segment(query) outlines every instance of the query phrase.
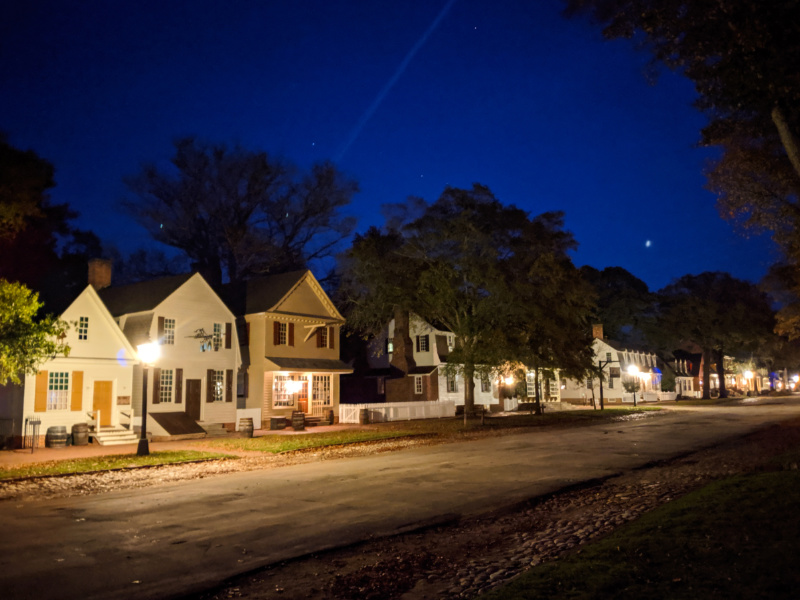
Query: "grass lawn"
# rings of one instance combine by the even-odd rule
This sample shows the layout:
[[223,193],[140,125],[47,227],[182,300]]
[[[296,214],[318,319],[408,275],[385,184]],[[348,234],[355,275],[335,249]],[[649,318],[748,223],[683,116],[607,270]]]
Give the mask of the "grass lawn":
[[538,566],[502,588],[480,597],[487,600],[516,600],[540,598],[579,599],[602,598],[656,600],[754,598],[774,599],[796,598],[800,589],[800,570],[796,567],[800,548],[800,473],[796,471],[779,471],[741,476],[715,483],[664,506],[623,527],[603,540],[583,548],[581,552],[559,561]]
[[0,469],[0,479],[5,479],[67,474],[85,472],[170,464],[202,460],[221,459],[232,459],[237,457],[225,454],[188,450],[184,451],[163,451],[153,452],[148,456],[138,456],[134,454],[97,456],[88,458],[64,460],[33,464],[11,469]]
[[293,435],[270,435],[253,438],[227,438],[203,440],[202,445],[226,451],[255,451],[278,453],[304,449],[413,436],[433,436],[443,441],[478,435],[495,435],[511,429],[557,426],[575,426],[600,422],[616,421],[642,417],[646,413],[657,409],[653,407],[643,408],[608,408],[603,411],[586,410],[553,412],[539,416],[523,414],[507,417],[487,417],[482,425],[480,419],[471,419],[465,427],[462,418],[431,419],[374,424],[368,429],[357,429]]

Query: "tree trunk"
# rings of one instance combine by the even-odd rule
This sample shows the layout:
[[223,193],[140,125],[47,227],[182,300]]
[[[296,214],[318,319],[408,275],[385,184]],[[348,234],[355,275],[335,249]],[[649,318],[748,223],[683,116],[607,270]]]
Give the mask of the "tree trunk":
[[717,372],[720,384],[719,385],[719,398],[728,398],[728,393],[726,387],[725,377],[724,360],[724,352],[721,347],[717,352]]
[[711,375],[710,365],[712,353],[710,349],[703,349],[703,392],[702,399],[710,399],[710,373]]
[[539,382],[539,369],[537,366],[534,370],[535,378],[535,412],[538,416],[542,414],[541,398]]
[[473,416],[475,412],[474,393],[474,377],[475,367],[473,363],[467,360],[464,365],[464,421],[466,425],[468,416]]
[[800,149],[796,138],[793,132],[791,131],[781,108],[777,106],[772,109],[771,117],[777,129],[782,143],[790,161],[797,175],[800,179]]

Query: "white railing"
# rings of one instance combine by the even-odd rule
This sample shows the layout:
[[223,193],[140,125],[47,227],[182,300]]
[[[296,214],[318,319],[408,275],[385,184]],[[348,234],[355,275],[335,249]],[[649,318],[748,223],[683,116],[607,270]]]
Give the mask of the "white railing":
[[362,409],[368,410],[370,423],[450,417],[455,417],[455,401],[431,401],[425,402],[380,403],[368,404],[339,404],[339,423],[359,423],[359,416]]
[[506,412],[518,411],[518,407],[519,401],[517,397],[513,397],[511,398],[504,398],[503,402],[504,410]]
[[239,431],[239,426],[241,418],[252,418],[253,420],[254,429],[261,429],[262,412],[261,408],[252,408],[248,409],[236,409],[236,431]]
[[660,400],[659,395],[661,393],[654,391],[646,391],[642,393],[641,399],[645,402],[656,402]]
[[677,393],[675,392],[663,392],[663,391],[658,393],[658,400],[661,401],[673,401],[677,398]]

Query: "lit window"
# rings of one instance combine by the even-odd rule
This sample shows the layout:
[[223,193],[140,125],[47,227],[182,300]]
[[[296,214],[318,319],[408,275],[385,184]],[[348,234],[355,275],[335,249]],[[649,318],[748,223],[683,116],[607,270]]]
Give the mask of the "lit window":
[[69,407],[69,372],[49,372],[48,378],[47,410],[67,410]]
[[88,317],[79,316],[78,331],[78,340],[88,340],[88,330],[89,322]]
[[447,392],[452,393],[458,392],[458,384],[457,379],[455,375],[447,376]]
[[558,394],[558,382],[555,380],[550,380],[549,383],[549,388],[551,397],[559,395]]
[[526,375],[526,395],[530,398],[535,397],[535,373],[529,371]]
[[213,323],[213,342],[214,350],[217,351],[221,348],[222,344],[222,324],[218,323]]
[[454,336],[452,335],[448,335],[447,338],[448,349],[453,351],[454,345]]
[[301,386],[301,382],[293,375],[275,375],[273,385],[273,406],[278,408],[294,406],[295,402],[294,395]]
[[173,380],[174,382],[173,374],[173,370],[169,369],[162,369],[160,373],[160,391],[159,396],[160,402],[172,402]]
[[222,402],[224,399],[224,371],[220,370],[216,370],[214,373],[214,402]]
[[314,375],[312,381],[312,404],[320,406],[331,406],[331,375]]
[[423,386],[422,377],[420,376],[414,376],[415,392],[415,394],[422,394],[423,392]]
[[392,339],[387,339],[387,353],[391,354],[394,350],[394,346],[393,341]]
[[481,392],[483,393],[487,393],[491,391],[491,384],[489,379],[488,376],[482,376],[481,379]]
[[164,318],[164,328],[163,345],[174,345],[175,341],[175,319]]

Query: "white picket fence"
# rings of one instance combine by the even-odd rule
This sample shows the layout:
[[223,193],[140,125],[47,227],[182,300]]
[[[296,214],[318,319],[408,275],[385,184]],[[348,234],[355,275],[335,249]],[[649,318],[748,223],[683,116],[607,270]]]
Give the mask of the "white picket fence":
[[361,409],[369,410],[370,423],[450,417],[455,417],[455,401],[430,401],[426,402],[377,403],[369,404],[339,404],[339,423],[359,423],[359,416]]

